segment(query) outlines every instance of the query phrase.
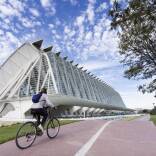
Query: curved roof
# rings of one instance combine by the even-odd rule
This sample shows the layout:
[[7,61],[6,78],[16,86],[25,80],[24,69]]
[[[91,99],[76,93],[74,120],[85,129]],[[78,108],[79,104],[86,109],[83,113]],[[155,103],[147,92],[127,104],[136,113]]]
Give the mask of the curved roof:
[[61,98],[57,98],[57,103],[68,105],[88,106],[88,107],[92,106],[101,108],[114,109],[126,109],[123,101],[119,93],[110,86],[96,78],[74,65],[73,66],[73,61],[67,61],[67,58],[60,58],[60,52],[56,53],[52,52],[51,53],[52,47],[41,50],[40,48],[43,40],[36,42],[32,43],[34,44],[26,43],[24,44],[13,53],[0,68],[0,99],[16,98],[23,97],[28,97],[39,91],[42,87],[46,87],[48,90],[48,94],[52,97],[57,93]]
[[27,71],[34,62],[40,57],[40,53],[39,52],[35,47],[28,43],[25,43],[14,52],[0,67],[0,99],[4,98],[6,95],[19,80]]

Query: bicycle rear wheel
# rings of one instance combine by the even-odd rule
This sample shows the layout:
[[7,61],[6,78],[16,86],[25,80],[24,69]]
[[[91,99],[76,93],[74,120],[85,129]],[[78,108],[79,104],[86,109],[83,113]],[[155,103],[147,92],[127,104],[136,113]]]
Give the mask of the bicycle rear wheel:
[[31,146],[34,142],[36,138],[36,135],[37,131],[36,126],[34,122],[27,122],[23,124],[19,129],[16,135],[15,143],[16,141],[16,146],[21,149],[25,149]]
[[50,138],[54,138],[58,135],[60,127],[60,124],[58,119],[54,118],[50,120],[49,121],[47,125],[46,132],[47,130],[47,136]]

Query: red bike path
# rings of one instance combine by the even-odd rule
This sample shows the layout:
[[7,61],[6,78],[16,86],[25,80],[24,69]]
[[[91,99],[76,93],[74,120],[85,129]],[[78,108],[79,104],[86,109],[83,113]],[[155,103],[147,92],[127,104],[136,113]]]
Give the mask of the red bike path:
[[[129,121],[115,121],[111,122],[104,120],[91,120],[78,122],[67,125],[62,126],[58,135],[55,139],[49,139],[46,134],[42,136],[37,138],[34,143],[30,148],[23,150],[17,148],[14,141],[10,141],[6,143],[0,145],[0,156],[75,156],[73,155],[80,156],[84,155],[89,156],[156,156],[156,128],[153,123],[147,120],[147,117],[143,117],[137,120]],[[97,137],[94,135],[98,133]],[[103,129],[100,128],[103,127]]]

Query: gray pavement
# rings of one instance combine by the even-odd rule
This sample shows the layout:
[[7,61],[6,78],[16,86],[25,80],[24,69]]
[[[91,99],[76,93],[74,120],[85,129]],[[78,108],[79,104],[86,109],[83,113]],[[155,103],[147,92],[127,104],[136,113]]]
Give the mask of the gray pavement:
[[[25,150],[21,150],[17,148],[14,141],[11,141],[0,145],[0,156],[42,156],[73,156],[77,154],[80,149],[87,148],[85,145],[89,143],[86,155],[89,156],[148,156],[156,156],[156,127],[151,122],[146,119],[150,118],[147,116],[136,120],[130,121],[114,121],[110,123],[104,120],[95,120],[83,121],[63,126],[62,126],[59,134],[56,138],[51,140],[45,135],[37,138],[34,144],[30,148]],[[84,154],[81,152],[81,156]]]

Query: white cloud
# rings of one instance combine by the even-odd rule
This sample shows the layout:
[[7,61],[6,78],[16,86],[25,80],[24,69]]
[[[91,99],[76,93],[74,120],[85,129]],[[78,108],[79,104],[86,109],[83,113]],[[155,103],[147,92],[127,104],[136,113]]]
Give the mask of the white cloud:
[[41,26],[41,22],[39,21],[32,20],[26,17],[24,17],[20,19],[21,22],[24,27],[29,28],[34,28],[36,26]]
[[54,28],[54,24],[48,24],[49,28],[52,29]]
[[13,1],[15,0],[7,0],[9,1],[3,0],[3,1],[1,0],[0,7],[0,13],[3,15],[0,15],[4,18],[6,16],[21,16],[21,12],[23,12],[25,7],[25,3],[24,3],[19,0]]
[[0,13],[1,13],[6,16],[14,16],[17,15],[15,16],[19,15],[19,12],[10,6],[11,5],[5,4],[6,5],[2,4],[4,5],[0,5]]
[[[94,56],[96,57],[100,56],[100,55],[106,59],[109,59],[108,62],[112,57],[116,57],[118,56],[117,53],[118,39],[115,32],[110,31],[106,31],[102,28],[99,26],[98,28],[94,28],[97,30],[93,32],[93,36],[91,33],[92,32],[86,32],[85,40],[84,37],[82,41],[80,41],[83,45],[84,47],[78,55],[85,60],[89,58],[90,56]],[[110,56],[110,59],[109,58]]]
[[40,0],[42,6],[45,7],[50,7],[51,5],[50,0]]
[[79,2],[76,0],[70,0],[70,1],[72,5],[75,5]]
[[88,7],[86,11],[86,14],[88,18],[88,20],[90,23],[91,24],[95,23],[94,22],[94,15],[95,17],[94,8],[94,2],[91,1],[88,5]]
[[2,30],[0,30],[0,35],[3,35],[4,33],[4,31]]
[[16,38],[18,37],[16,37],[10,32],[6,32],[6,37],[9,42],[16,44],[20,44],[19,40]]
[[61,36],[57,34],[54,36],[58,39],[61,39]]
[[4,33],[1,33],[0,38],[0,64],[2,64],[8,56],[12,53],[15,48],[21,44],[20,40],[12,33],[7,31],[8,32],[5,32],[1,31]]
[[101,4],[100,5],[96,10],[97,13],[104,11],[108,6],[106,2],[104,2]]
[[69,32],[70,34],[70,29],[66,26],[64,28],[64,32],[68,34]]
[[4,29],[9,30],[10,28],[10,24],[6,23],[5,20],[1,21],[3,20],[0,21],[1,29]]
[[48,11],[49,15],[55,15],[56,12],[55,5],[51,6],[49,9],[49,13]]
[[91,40],[93,36],[92,37],[92,32],[90,31],[86,33],[85,38],[87,40]]
[[[73,23],[66,24],[63,28],[64,30],[64,34],[58,34],[56,30],[54,31],[53,29],[52,33],[55,34],[52,39],[57,41],[56,42],[56,44],[60,44],[60,47],[62,47],[62,49],[67,49],[69,53],[74,51],[75,54],[78,60],[85,61],[86,61],[92,57],[103,57],[105,61],[111,61],[113,57],[114,58],[119,58],[119,56],[117,52],[118,48],[118,40],[117,35],[115,31],[110,31],[110,25],[109,27],[110,21],[105,14],[100,19],[96,19],[96,24],[92,25],[91,23],[91,25],[86,21],[87,17],[86,15],[86,11],[81,14],[82,15],[77,16],[73,22]],[[60,37],[56,36],[57,35],[60,35],[61,40],[57,40]]]
[[32,32],[27,34],[26,32],[25,36],[24,34],[21,39],[22,43],[27,42],[31,42],[32,41],[33,42],[39,39],[39,37],[36,37],[36,32],[35,34],[36,30],[32,29]]
[[88,0],[89,3],[92,4],[96,3],[96,0]]
[[38,17],[39,15],[39,14],[38,10],[37,10],[33,8],[28,9],[30,10],[30,11],[33,15]]
[[8,0],[8,1],[13,8],[17,10],[22,12],[23,10],[24,12],[24,9],[26,6],[24,2],[20,0],[15,0],[17,1],[13,0]]
[[10,24],[10,20],[7,18],[5,20],[4,18],[4,22],[7,24]]
[[30,28],[34,27],[33,22],[27,18],[21,18],[22,25],[28,28]]
[[34,25],[39,26],[43,25],[42,24],[40,21],[36,21],[36,23],[34,20]]
[[0,3],[1,6],[3,4],[7,1],[5,0],[1,0]]
[[84,15],[80,15],[82,16],[78,16],[76,19],[75,25],[80,26],[82,25],[85,19]]
[[61,23],[61,21],[57,18],[55,22],[55,23],[58,27]]
[[54,30],[50,31],[54,34],[57,34],[56,30]]
[[65,2],[69,2],[73,5],[74,5],[78,4],[78,0],[62,0]]
[[69,38],[73,37],[76,33],[76,31],[74,30],[70,30],[70,32],[68,34]]
[[118,65],[117,62],[113,61],[111,62],[107,62],[104,60],[97,60],[99,61],[95,60],[94,61],[92,60],[88,60],[90,61],[86,61],[83,63],[79,65],[82,66],[87,69],[91,71],[98,70],[105,68],[112,68],[117,66]]
[[8,48],[8,44],[7,47],[5,44],[2,48],[2,44],[0,47],[1,48],[0,57],[0,65],[3,64],[3,63],[6,59],[11,53],[12,51],[13,53],[13,48],[9,47]]
[[40,0],[42,7],[46,9],[47,10],[47,14],[52,15],[54,15],[56,13],[55,4],[53,0]]

